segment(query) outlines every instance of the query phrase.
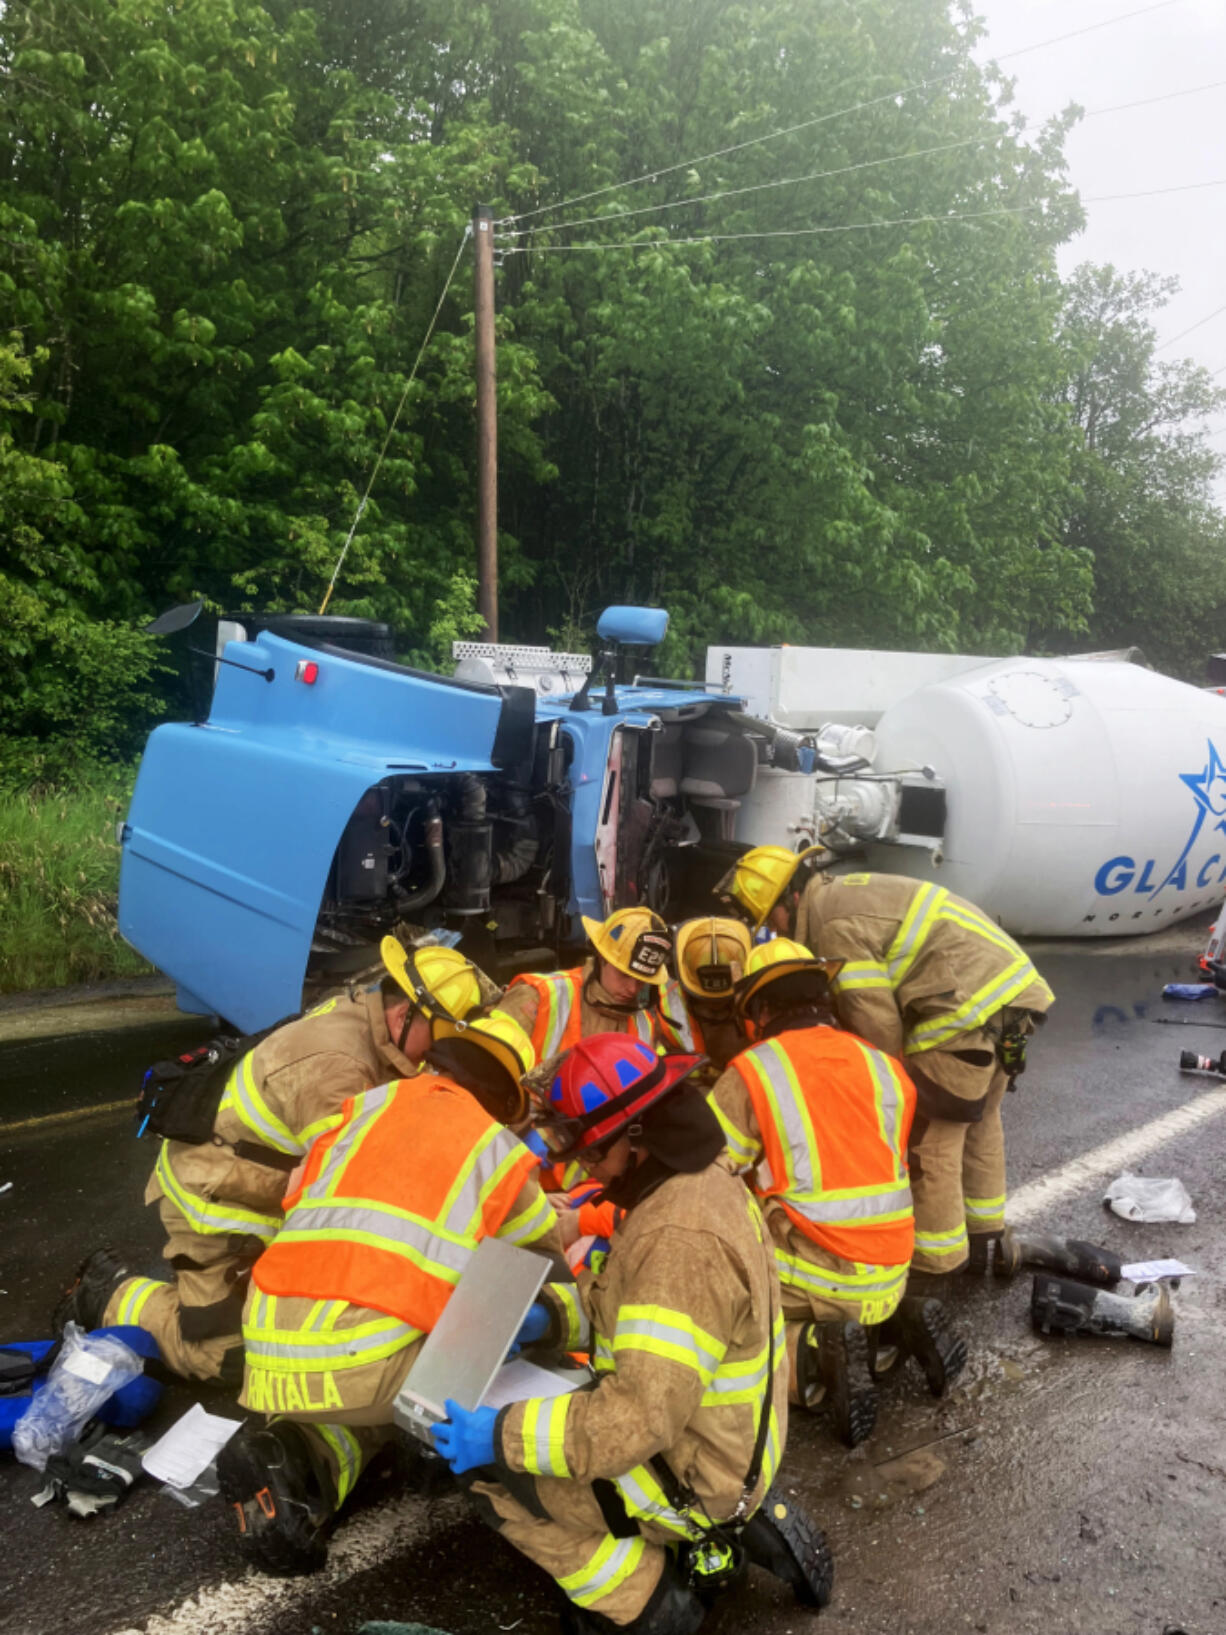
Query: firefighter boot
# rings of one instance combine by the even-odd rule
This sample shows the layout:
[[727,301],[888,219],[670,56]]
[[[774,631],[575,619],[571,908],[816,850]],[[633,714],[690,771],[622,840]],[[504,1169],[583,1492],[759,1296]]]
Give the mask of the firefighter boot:
[[94,1251],[81,1262],[74,1281],[57,1302],[51,1318],[53,1334],[60,1336],[66,1323],[74,1322],[87,1331],[101,1327],[106,1307],[116,1287],[133,1274],[113,1248],[104,1247]]
[[319,1570],[327,1559],[327,1536],[336,1517],[326,1476],[315,1468],[304,1436],[289,1420],[275,1420],[265,1426],[244,1426],[223,1448],[216,1462],[221,1496],[236,1512],[241,1551],[249,1562],[263,1572],[277,1576],[295,1576]]
[[966,1342],[948,1327],[944,1308],[938,1300],[911,1294],[904,1296],[894,1314],[879,1326],[877,1344],[881,1348],[893,1346],[903,1355],[913,1357],[924,1372],[931,1395],[942,1398],[964,1367],[967,1357]]
[[825,1537],[801,1508],[787,1500],[779,1488],[771,1487],[757,1511],[744,1527],[742,1541],[749,1561],[790,1585],[798,1603],[818,1609],[827,1605],[831,1597],[834,1571],[833,1559]]
[[567,1599],[561,1611],[561,1635],[696,1635],[707,1611],[699,1598],[684,1580],[673,1562],[669,1558],[652,1594],[639,1616],[627,1624],[619,1625],[603,1614],[582,1608]]
[[1083,1334],[1105,1336],[1126,1335],[1144,1342],[1170,1348],[1173,1339],[1174,1315],[1167,1289],[1161,1283],[1148,1286],[1133,1296],[1125,1296],[1067,1279],[1041,1273],[1035,1276],[1031,1304],[1032,1324],[1044,1334]]
[[990,1268],[996,1271],[997,1275],[1008,1275],[999,1270],[1003,1233],[968,1233],[969,1258],[961,1271],[967,1276],[983,1276]]
[[801,1325],[798,1337],[794,1365],[795,1394],[802,1408],[814,1413],[823,1406],[829,1410],[833,1431],[846,1446],[854,1447],[871,1435],[876,1422],[877,1396],[868,1360],[868,1342],[865,1329],[853,1322],[828,1321]]
[[1120,1281],[1124,1261],[1110,1250],[1081,1240],[1066,1239],[1050,1235],[1017,1233],[1007,1226],[997,1243],[992,1269],[995,1276],[1010,1279],[1025,1265],[1106,1287],[1112,1287]]

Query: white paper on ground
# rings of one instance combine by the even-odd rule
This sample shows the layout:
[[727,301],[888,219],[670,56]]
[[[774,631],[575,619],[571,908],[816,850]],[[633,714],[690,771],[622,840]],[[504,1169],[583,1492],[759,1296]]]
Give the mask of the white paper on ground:
[[1118,1216],[1134,1222],[1175,1222],[1181,1224],[1194,1224],[1197,1217],[1189,1194],[1181,1181],[1175,1178],[1150,1178],[1126,1172],[1108,1184],[1103,1199]]
[[552,1397],[566,1394],[575,1388],[575,1380],[561,1377],[522,1358],[516,1358],[504,1364],[492,1382],[483,1399],[482,1405],[499,1409],[516,1402],[539,1397]]
[[197,1480],[240,1426],[240,1422],[209,1414],[197,1402],[143,1455],[142,1464],[148,1474],[174,1487],[185,1488]]
[[1159,1259],[1128,1264],[1122,1267],[1120,1276],[1133,1283],[1153,1282],[1163,1278],[1180,1278],[1199,1274],[1193,1269],[1176,1259]]

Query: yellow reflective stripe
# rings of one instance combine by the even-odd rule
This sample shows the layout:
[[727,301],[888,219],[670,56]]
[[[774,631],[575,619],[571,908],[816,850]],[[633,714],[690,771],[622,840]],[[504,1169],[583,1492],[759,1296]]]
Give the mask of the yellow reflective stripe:
[[587,1607],[612,1594],[640,1565],[645,1549],[645,1541],[640,1537],[618,1541],[610,1535],[604,1539],[595,1552],[580,1569],[556,1580],[569,1599],[578,1606]]
[[531,1474],[566,1478],[571,1474],[565,1459],[565,1432],[570,1395],[530,1399],[523,1404],[521,1434],[524,1469]]
[[915,1234],[915,1254],[923,1253],[931,1257],[954,1256],[968,1252],[968,1237],[965,1222],[961,1222],[958,1227],[945,1232],[922,1232],[917,1230]]
[[631,1018],[631,1024],[627,1031],[636,1033],[640,1041],[655,1049],[655,1028],[651,1013],[647,1011],[634,1012]]
[[262,1142],[288,1154],[300,1154],[305,1148],[291,1129],[267,1104],[255,1076],[253,1065],[253,1052],[247,1052],[234,1067],[223,1100]]
[[[578,994],[579,984],[569,973],[555,973],[537,978],[544,986],[543,999],[546,1006],[546,1022],[539,1059],[545,1063],[557,1054]],[[533,982],[533,986],[540,995],[541,991]]]
[[1021,952],[1011,964],[976,991],[953,1012],[924,1021],[911,1030],[905,1048],[905,1054],[915,1054],[932,1048],[981,1025],[1037,980],[1038,974],[1027,956]]
[[771,1175],[770,1184],[792,1194],[819,1195],[821,1187],[819,1151],[807,1103],[792,1063],[778,1040],[749,1048],[741,1059],[749,1063],[762,1088],[781,1138],[779,1143],[787,1173],[783,1176]]
[[874,1100],[880,1137],[892,1157],[895,1179],[909,1186],[902,1147],[902,1125],[906,1099],[895,1064],[891,1058],[856,1039],[874,1084]]
[[[275,1302],[256,1291],[243,1325],[244,1344],[248,1358],[266,1371],[305,1372],[356,1367],[386,1359],[414,1342],[424,1332],[393,1317],[382,1317],[344,1329],[277,1328]],[[347,1305],[337,1302],[343,1312]]]
[[304,1149],[322,1134],[337,1127],[344,1122],[344,1114],[337,1112],[318,1119],[304,1127],[299,1138]]
[[119,1325],[139,1325],[141,1315],[149,1299],[157,1291],[171,1288],[168,1282],[136,1276],[121,1286],[123,1291],[120,1297],[120,1304],[114,1321]]
[[1007,1199],[1003,1193],[998,1197],[986,1199],[976,1199],[967,1197],[963,1199],[965,1214],[970,1224],[979,1224],[985,1222],[996,1224],[1003,1222]]
[[497,1232],[497,1236],[518,1245],[534,1242],[547,1235],[559,1217],[544,1194],[538,1191],[532,1202],[517,1215],[503,1222]]
[[316,1200],[328,1200],[338,1190],[350,1160],[354,1158],[375,1126],[380,1112],[391,1096],[394,1085],[394,1081],[354,1097],[353,1110],[343,1130],[329,1151],[323,1172],[302,1196]]
[[[479,1157],[498,1135],[504,1133],[499,1126],[491,1124],[482,1134],[457,1172],[443,1203],[436,1214],[439,1222],[446,1221],[459,1236],[471,1235],[470,1227],[473,1220],[473,1211],[470,1207],[462,1224],[452,1219],[456,1204],[460,1201],[477,1169]],[[481,1199],[478,1195],[476,1212],[479,1217]]]
[[860,1299],[867,1293],[877,1294],[890,1293],[905,1283],[908,1268],[907,1263],[888,1265],[852,1262],[850,1273],[816,1265],[776,1246],[775,1260],[781,1283],[834,1299]]
[[837,993],[865,989],[893,989],[886,965],[872,960],[846,961],[832,981],[832,987]]
[[328,1014],[339,1004],[339,995],[323,1001],[305,1014],[310,1018],[317,1018]]
[[612,1348],[615,1359],[618,1352],[633,1350],[644,1352],[691,1368],[697,1372],[705,1387],[710,1384],[725,1355],[726,1343],[711,1335],[694,1322],[686,1313],[652,1305],[624,1305],[619,1308]]
[[563,1326],[562,1345],[565,1350],[587,1349],[590,1345],[591,1335],[590,1322],[582,1305],[577,1284],[548,1284],[548,1291],[559,1311]]
[[886,954],[886,965],[891,983],[896,987],[902,982],[921,950],[941,908],[948,896],[946,889],[929,884],[920,884]]
[[352,1432],[345,1425],[314,1422],[313,1428],[332,1451],[337,1461],[338,1468],[336,1480],[336,1509],[342,1506],[353,1487],[361,1468],[362,1461],[360,1445]]
[[208,1200],[183,1188],[174,1174],[168,1155],[168,1143],[163,1141],[155,1166],[155,1174],[165,1193],[191,1223],[194,1231],[209,1234],[253,1235],[269,1243],[283,1226],[282,1215],[267,1215],[215,1200]]
[[715,1115],[724,1134],[726,1148],[733,1162],[740,1168],[752,1167],[757,1162],[762,1150],[760,1144],[755,1144],[750,1136],[739,1128],[722,1108],[713,1093],[708,1098],[708,1104]]
[[678,1046],[683,1053],[692,1053],[695,1049],[692,1019],[687,1010],[683,993],[678,982],[669,980],[661,990],[658,1005],[661,1030],[672,1043]]
[[647,1466],[641,1465],[613,1479],[629,1514],[650,1519],[655,1525],[685,1538],[697,1537],[701,1530],[695,1522],[672,1507],[655,1477]]
[[1005,931],[972,905],[964,905],[949,901],[943,907],[939,915],[940,920],[955,924],[981,937],[1012,957],[1018,952],[1018,945]]
[[[725,1407],[758,1402],[764,1397],[771,1348],[768,1343],[753,1357],[730,1363],[725,1360],[699,1403],[703,1407]],[[774,1348],[776,1369],[782,1356],[786,1359],[786,1342],[784,1320],[781,1312],[777,1312],[774,1321]]]

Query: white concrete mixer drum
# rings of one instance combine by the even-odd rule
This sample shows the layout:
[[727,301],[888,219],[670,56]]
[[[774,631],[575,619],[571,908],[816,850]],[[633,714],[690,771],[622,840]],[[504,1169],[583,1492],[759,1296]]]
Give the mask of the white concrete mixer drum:
[[886,710],[877,725],[877,772],[909,770],[930,762],[948,787],[948,816],[942,861],[934,865],[920,852],[877,845],[871,849],[871,867],[930,878],[977,902],[1014,933],[1038,935],[1107,936],[1153,930],[1221,901],[1226,881],[1226,699],[1122,661],[1018,659],[1001,660],[919,689]]

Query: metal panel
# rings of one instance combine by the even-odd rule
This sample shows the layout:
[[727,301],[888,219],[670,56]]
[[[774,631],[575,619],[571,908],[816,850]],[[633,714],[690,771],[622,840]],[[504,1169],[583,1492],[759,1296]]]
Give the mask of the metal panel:
[[434,1329],[427,1337],[394,1403],[395,1424],[429,1443],[429,1427],[446,1417],[444,1403],[449,1397],[468,1410],[479,1406],[552,1266],[548,1259],[495,1238],[484,1238],[478,1246]]

